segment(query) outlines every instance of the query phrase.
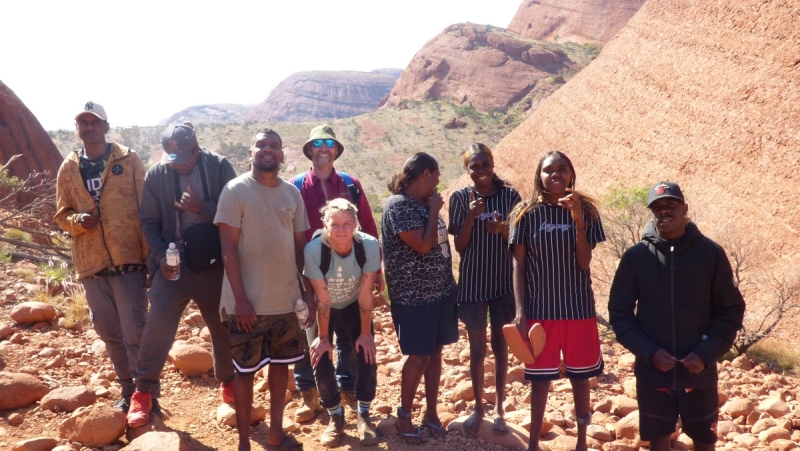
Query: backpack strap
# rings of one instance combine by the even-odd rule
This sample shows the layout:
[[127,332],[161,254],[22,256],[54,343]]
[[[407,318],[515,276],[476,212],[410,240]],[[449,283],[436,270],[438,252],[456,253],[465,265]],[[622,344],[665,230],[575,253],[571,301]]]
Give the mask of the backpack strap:
[[[321,249],[321,257],[319,267],[324,277],[329,270],[332,257],[332,252],[331,248],[321,241],[321,238],[313,238],[316,239],[320,239]],[[363,242],[354,239],[353,242],[356,261],[362,270],[366,262],[366,256]]]
[[302,189],[304,182],[307,173],[302,173],[294,177],[293,182],[292,182],[297,189],[302,192]]
[[360,200],[361,192],[357,185],[354,182],[351,176],[344,172],[337,171],[337,173],[343,180],[347,188],[351,198],[352,202],[357,206]]

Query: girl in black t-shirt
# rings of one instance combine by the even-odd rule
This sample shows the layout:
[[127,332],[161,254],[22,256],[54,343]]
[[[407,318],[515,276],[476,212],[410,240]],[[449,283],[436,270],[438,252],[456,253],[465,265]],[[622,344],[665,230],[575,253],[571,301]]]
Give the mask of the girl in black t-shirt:
[[512,245],[514,294],[517,308],[517,324],[525,337],[533,324],[540,324],[546,334],[545,345],[532,364],[526,365],[525,378],[532,381],[530,449],[538,449],[538,441],[551,380],[558,378],[562,353],[567,376],[571,381],[578,427],[577,450],[586,450],[586,430],[591,418],[589,378],[600,374],[603,369],[589,270],[594,245],[605,239],[598,212],[593,199],[574,190],[576,174],[572,163],[565,154],[554,150],[540,160],[536,171],[532,198],[518,205],[512,213],[511,228],[509,241]]
[[442,349],[444,345],[454,343],[458,338],[455,296],[456,285],[452,273],[452,262],[445,223],[439,214],[444,202],[437,190],[439,179],[439,169],[436,160],[428,154],[420,152],[409,158],[405,163],[402,171],[394,176],[388,185],[393,194],[387,201],[382,218],[382,231],[386,281],[391,301],[391,311],[401,350],[408,357],[403,366],[401,384],[401,406],[397,408],[397,426],[405,442],[422,443],[420,429],[412,424],[411,413],[415,393],[423,375],[425,376],[425,394],[427,406],[422,422],[435,438],[446,433],[437,413],[437,402],[442,365]]
[[508,246],[509,227],[507,221],[513,206],[521,200],[517,192],[495,174],[492,151],[483,144],[477,143],[470,146],[463,154],[464,166],[472,181],[472,185],[456,191],[451,195],[449,203],[450,223],[449,232],[454,235],[455,248],[461,256],[457,297],[459,318],[465,324],[470,344],[470,375],[476,401],[475,410],[464,423],[464,431],[472,436],[476,433],[485,414],[483,403],[484,381],[484,363],[487,343],[486,332],[488,315],[491,325],[491,344],[495,359],[496,399],[493,416],[493,432],[498,435],[509,432],[504,420],[505,381],[508,370],[508,347],[501,328],[513,320],[515,312],[512,281],[512,255]]

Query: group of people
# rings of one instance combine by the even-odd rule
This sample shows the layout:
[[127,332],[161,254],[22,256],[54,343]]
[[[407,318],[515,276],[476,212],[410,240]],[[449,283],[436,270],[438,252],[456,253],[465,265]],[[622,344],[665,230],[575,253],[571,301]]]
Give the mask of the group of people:
[[[106,140],[109,121],[102,106],[89,101],[76,117],[78,133],[85,147],[68,155],[59,171],[56,222],[73,236],[73,262],[86,294],[95,329],[105,342],[123,393],[116,406],[127,413],[129,427],[147,425],[151,414],[159,414],[159,379],[186,303],[194,298],[208,327],[212,342],[215,376],[220,381],[223,401],[235,404],[240,449],[248,449],[254,374],[267,365],[270,400],[269,444],[287,450],[303,449],[299,441],[281,431],[289,363],[303,402],[294,414],[297,421],[309,421],[325,408],[330,420],[319,441],[327,446],[337,446],[343,434],[345,405],[356,413],[359,441],[368,446],[379,439],[370,417],[370,406],[376,394],[377,370],[372,311],[386,302],[381,293],[388,287],[392,319],[404,356],[397,426],[406,443],[423,443],[423,428],[434,438],[447,433],[437,413],[443,347],[458,340],[458,320],[464,324],[469,340],[471,377],[476,404],[463,429],[474,436],[487,413],[483,401],[487,332],[494,357],[496,394],[491,419],[493,433],[505,435],[504,407],[509,348],[503,330],[514,323],[535,353],[524,372],[532,387],[530,449],[537,450],[550,382],[564,371],[572,383],[578,432],[576,449],[586,450],[586,428],[591,420],[589,379],[604,371],[590,273],[593,248],[606,239],[595,200],[575,189],[576,173],[570,158],[558,150],[544,155],[535,170],[533,195],[526,200],[494,172],[493,152],[483,144],[472,144],[463,154],[463,165],[473,184],[453,192],[449,200],[449,225],[443,220],[438,161],[424,151],[412,155],[390,182],[379,236],[369,203],[358,179],[333,167],[345,149],[329,125],[314,127],[302,149],[312,164],[309,170],[287,181],[278,177],[284,157],[282,139],[274,129],[258,130],[247,153],[252,170],[237,177],[227,159],[198,145],[191,123],[171,124],[162,135],[163,159],[146,172],[135,151]],[[698,450],[713,450],[717,415],[716,362],[730,347],[743,319],[744,301],[734,284],[730,265],[722,248],[702,234],[688,218],[688,207],[678,184],[660,181],[649,190],[648,204],[653,216],[642,240],[624,254],[612,286],[609,304],[610,320],[619,341],[635,354],[641,435],[656,450],[667,450],[678,417]],[[426,406],[420,428],[412,419],[412,405],[423,375]],[[460,257],[458,282],[453,276],[449,233]],[[174,243],[181,255],[179,268],[166,262],[169,243]],[[295,311],[302,299],[310,313],[302,323]]]

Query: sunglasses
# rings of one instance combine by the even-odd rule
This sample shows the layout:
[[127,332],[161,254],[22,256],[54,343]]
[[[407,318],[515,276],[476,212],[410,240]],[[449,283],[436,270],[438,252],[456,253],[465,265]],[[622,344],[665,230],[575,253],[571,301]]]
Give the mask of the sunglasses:
[[327,148],[335,148],[336,142],[334,139],[316,139],[312,141],[312,146],[317,148],[321,148],[323,145],[323,142]]

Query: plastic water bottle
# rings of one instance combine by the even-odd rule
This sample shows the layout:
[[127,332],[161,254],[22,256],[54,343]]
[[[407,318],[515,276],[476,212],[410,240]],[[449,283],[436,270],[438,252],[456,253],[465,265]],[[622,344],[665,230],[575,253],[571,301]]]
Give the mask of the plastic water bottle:
[[301,299],[297,299],[295,306],[295,312],[297,316],[301,329],[306,330],[305,324],[308,318],[309,314],[309,310],[307,304]]
[[166,253],[166,260],[168,265],[175,268],[176,272],[174,276],[168,280],[175,281],[180,278],[180,255],[178,249],[176,249],[175,243],[169,243],[169,247]]

